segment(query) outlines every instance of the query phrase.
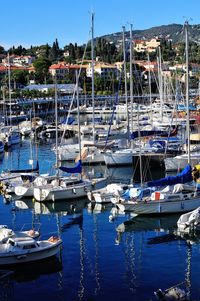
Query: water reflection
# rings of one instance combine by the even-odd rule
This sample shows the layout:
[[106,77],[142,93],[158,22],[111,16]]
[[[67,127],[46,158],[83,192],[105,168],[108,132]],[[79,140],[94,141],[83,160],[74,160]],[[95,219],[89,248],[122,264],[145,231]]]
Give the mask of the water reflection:
[[127,221],[126,221],[116,227],[117,234],[116,243],[120,243],[122,236],[124,232],[141,231],[148,231],[152,230],[156,232],[172,231],[177,228],[177,221],[180,215],[169,215],[158,217],[154,217],[150,216],[146,217],[137,216]]
[[44,260],[27,264],[22,264],[9,267],[11,269],[15,272],[14,273],[12,277],[14,281],[20,282],[24,282],[36,280],[38,278],[42,275],[48,275],[61,272],[63,267],[61,261],[58,257],[54,256],[54,257],[47,259],[49,260]]
[[90,202],[89,204],[88,202],[87,209],[88,213],[99,214],[105,211],[110,211],[113,206],[113,204],[111,203],[100,203]]
[[[194,239],[178,236],[176,225],[179,215],[156,217],[136,217],[129,221],[123,221],[128,217],[124,215],[109,223],[109,215],[113,204],[89,204],[86,199],[75,201],[66,201],[51,203],[44,203],[34,202],[30,199],[16,200],[6,206],[2,203],[0,215],[3,224],[13,220],[13,227],[18,223],[41,222],[41,233],[50,233],[56,230],[63,240],[61,259],[53,258],[57,263],[51,262],[40,265],[34,264],[21,271],[21,266],[13,277],[14,287],[14,295],[11,300],[58,300],[108,300],[112,299],[116,301],[127,300],[155,300],[153,292],[160,288],[165,289],[187,280],[191,293],[192,299],[199,300],[199,282],[200,272],[198,268],[200,250],[198,236]],[[83,168],[88,173],[96,174],[109,171],[111,179],[118,181],[130,180],[133,174],[133,167],[117,168],[107,168],[102,166],[88,167]],[[38,153],[42,172],[49,172],[49,167],[55,163],[55,155],[51,149],[51,145],[40,143]],[[18,164],[17,158],[18,150],[14,150],[0,165],[0,167],[9,165],[12,157],[17,159],[12,161],[13,168],[17,168]],[[29,148],[31,143],[24,141],[21,150],[20,158],[27,162],[30,153]]]
[[40,202],[34,201],[31,199],[22,199],[18,200],[14,200],[15,208],[23,210],[25,209],[29,209],[34,210],[34,213],[37,214],[46,215],[55,213],[59,213],[62,215],[68,215],[78,213],[82,213],[83,207],[84,209],[87,203],[87,199],[68,201],[45,202]]

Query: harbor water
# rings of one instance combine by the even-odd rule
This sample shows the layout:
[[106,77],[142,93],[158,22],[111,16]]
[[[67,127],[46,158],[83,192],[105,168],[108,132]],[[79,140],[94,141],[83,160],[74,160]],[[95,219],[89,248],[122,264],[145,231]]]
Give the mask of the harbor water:
[[[132,217],[120,214],[114,221],[109,222],[111,204],[91,206],[86,199],[72,201],[63,201],[52,203],[38,203],[31,199],[5,201],[1,196],[0,203],[0,224],[5,224],[17,230],[22,224],[39,225],[42,237],[48,237],[56,233],[61,236],[63,242],[61,250],[57,257],[38,263],[23,265],[14,268],[14,272],[7,281],[0,280],[1,289],[0,300],[12,300],[21,301],[30,300],[67,301],[86,300],[90,301],[109,300],[119,301],[124,300],[156,300],[154,292],[160,288],[163,290],[181,283],[185,290],[190,291],[191,300],[200,300],[200,289],[199,285],[200,271],[199,267],[200,255],[200,236],[184,239],[177,235],[177,229],[176,225],[179,215],[175,215],[159,217]],[[54,173],[55,155],[52,149],[52,141],[46,141],[40,142],[37,147],[30,139],[22,141],[21,145],[14,148],[5,154],[3,159],[0,163],[1,170],[21,168],[26,168],[30,158],[36,158],[36,151],[38,156],[41,173]],[[89,173],[109,175],[110,180],[119,181],[130,180],[133,174],[132,167],[106,169],[105,165],[84,167],[85,174]]]

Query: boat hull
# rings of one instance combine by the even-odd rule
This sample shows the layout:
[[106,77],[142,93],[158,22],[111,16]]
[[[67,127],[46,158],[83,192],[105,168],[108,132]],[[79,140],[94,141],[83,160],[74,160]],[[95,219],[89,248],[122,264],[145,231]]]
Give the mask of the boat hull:
[[[179,156],[172,158],[168,158],[164,159],[165,166],[165,170],[168,171],[175,171],[184,169],[187,164],[188,164],[188,156],[184,155],[185,156]],[[191,161],[191,166],[193,167],[199,163],[200,159],[200,154],[197,154],[199,155],[189,157]]]
[[86,180],[78,184],[72,184],[65,187],[59,186],[54,187],[46,186],[35,187],[33,191],[34,197],[37,201],[51,201],[64,200],[68,200],[80,198],[85,197],[87,196],[87,192],[92,190],[99,189],[105,186],[107,182],[107,178],[99,178],[91,180]]
[[105,165],[106,164],[108,166],[119,166],[130,165],[132,164],[133,156],[132,151],[128,152],[127,151],[125,152],[113,152],[115,153],[109,152],[104,154]]
[[33,197],[33,187],[29,186],[31,187],[20,186],[16,186],[15,189],[15,193],[18,197],[22,198],[29,197]]
[[0,266],[7,265],[11,265],[20,264],[24,263],[37,261],[46,259],[47,258],[54,256],[57,254],[60,248],[61,242],[58,242],[58,243],[53,246],[52,246],[49,248],[35,252],[29,252],[25,251],[24,253],[22,252],[16,255],[12,254],[12,252],[8,254],[0,254]]
[[54,188],[54,189],[49,188],[41,187],[34,188],[34,198],[38,201],[51,201],[73,199],[79,198],[87,196],[87,191],[92,188],[90,182],[89,184],[85,184],[77,186],[76,185],[65,188],[63,188],[59,186]]
[[117,203],[116,205],[120,211],[127,212],[132,212],[139,215],[160,214],[182,213],[190,211],[195,209],[200,206],[200,197],[197,198],[173,201],[154,201],[146,202],[142,201],[136,202]]

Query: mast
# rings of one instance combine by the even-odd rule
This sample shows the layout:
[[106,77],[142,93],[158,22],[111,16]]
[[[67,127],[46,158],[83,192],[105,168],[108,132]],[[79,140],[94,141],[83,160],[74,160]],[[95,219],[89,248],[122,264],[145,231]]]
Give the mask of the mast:
[[129,26],[131,26],[130,31],[130,93],[131,109],[131,135],[133,132],[133,72],[132,68],[133,58],[133,43],[132,28],[132,24]]
[[185,38],[186,48],[185,47],[186,54],[186,110],[187,118],[186,123],[187,141],[188,139],[187,146],[188,160],[188,164],[190,164],[190,120],[189,120],[190,118],[189,113],[190,115],[189,108],[189,59],[188,52],[189,52],[188,48],[189,44],[188,37],[188,21],[186,21],[184,25],[185,29]]
[[161,55],[161,49],[159,45],[159,54],[158,63],[159,69],[158,67],[159,75],[159,86],[160,102],[160,112],[161,122],[163,119],[163,85],[162,70]]
[[12,122],[11,111],[11,76],[10,61],[10,57],[8,52],[8,82],[9,98],[9,105],[10,109],[9,107],[10,122],[10,126],[12,126]]
[[58,108],[57,101],[58,103],[57,87],[57,80],[56,73],[54,78],[55,90],[55,118],[56,134],[56,166],[57,172],[56,171],[57,177],[59,172],[58,171],[58,115],[57,117],[58,113]]
[[126,56],[125,41],[125,26],[122,27],[123,31],[123,50],[124,66],[124,73],[125,89],[125,94],[126,104],[127,120],[127,128],[128,140],[129,138],[129,118],[128,103],[127,87],[127,78],[126,63]]
[[150,62],[149,51],[147,55],[148,61],[148,77],[149,93],[150,109],[150,119],[151,125],[153,121],[152,110],[152,98],[151,83],[151,75],[150,66]]
[[[79,147],[80,161],[82,160],[81,155],[81,138],[80,123],[80,111],[79,104],[80,106],[79,99],[79,78],[77,68],[76,71],[76,89],[77,105],[78,125],[78,137]],[[81,174],[81,179],[82,177],[82,172]]]
[[94,109],[95,105],[94,96],[94,13],[92,13],[91,24],[91,52],[92,68],[92,109],[93,107],[92,115],[93,131],[93,143],[95,143],[95,114]]
[[78,127],[78,137],[79,145],[80,161],[81,159],[81,138],[80,123],[80,111],[79,104],[80,106],[79,101],[79,84],[78,86],[79,81],[78,76],[78,72],[76,68],[76,91],[77,107]]

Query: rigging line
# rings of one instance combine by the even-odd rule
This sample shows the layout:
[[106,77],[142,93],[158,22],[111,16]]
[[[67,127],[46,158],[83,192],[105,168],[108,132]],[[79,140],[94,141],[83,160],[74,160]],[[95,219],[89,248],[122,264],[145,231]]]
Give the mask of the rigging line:
[[[72,98],[69,109],[68,110],[66,122],[67,125],[69,119],[73,103],[75,98],[76,92],[76,87],[75,85],[73,93]],[[79,69],[78,76],[78,82],[79,80],[82,69],[83,63],[83,61],[86,55],[87,45],[88,47],[88,41],[85,46],[84,52],[82,58],[82,62]],[[65,134],[66,130],[66,129],[65,127],[61,138],[60,145],[62,144]]]
[[111,118],[109,124],[109,128],[108,130],[106,139],[104,149],[106,148],[108,142],[109,136],[111,129],[111,127],[113,123],[114,116],[116,105],[118,104],[119,100],[119,93],[118,95],[121,86],[122,80],[122,75],[120,75],[120,78],[117,91],[115,95],[115,97],[112,113]]
[[173,109],[172,114],[171,120],[168,132],[167,141],[165,148],[164,156],[166,157],[167,153],[167,150],[169,142],[170,134],[172,127],[172,125],[174,117],[175,112],[177,105],[177,97],[175,97],[175,104]]

